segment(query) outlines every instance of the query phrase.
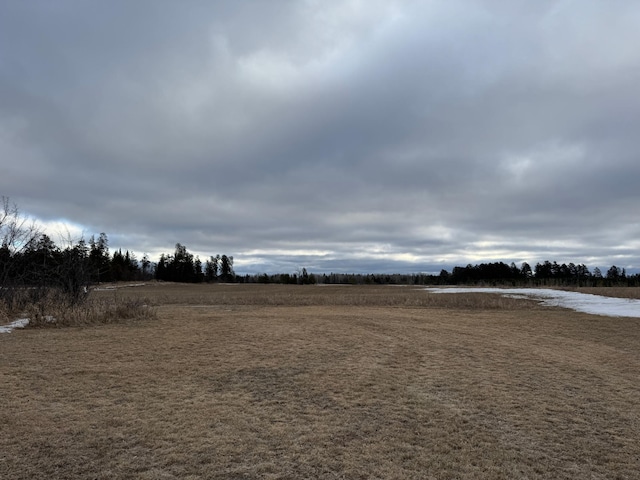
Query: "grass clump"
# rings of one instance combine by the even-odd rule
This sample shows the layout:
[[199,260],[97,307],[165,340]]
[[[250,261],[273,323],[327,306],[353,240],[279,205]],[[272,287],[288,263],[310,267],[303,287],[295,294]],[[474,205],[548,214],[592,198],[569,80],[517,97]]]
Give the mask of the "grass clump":
[[5,323],[18,317],[29,319],[28,327],[32,328],[53,327],[81,326],[117,323],[123,321],[147,318],[155,318],[155,311],[144,298],[117,298],[93,297],[89,295],[81,301],[71,301],[67,295],[56,289],[47,289],[45,290],[25,290],[20,294],[20,298],[15,298],[11,309],[6,303],[0,303],[0,317]]
[[9,322],[10,320],[10,314],[9,310],[4,302],[0,301],[0,324],[4,324]]
[[43,315],[38,305],[33,310],[27,310],[27,316],[30,320],[29,326],[38,327],[54,326],[58,327],[71,326],[83,326],[116,323],[123,321],[155,317],[155,311],[141,299],[125,299],[115,302],[100,300],[88,301],[80,305],[53,304],[46,310],[47,314]]

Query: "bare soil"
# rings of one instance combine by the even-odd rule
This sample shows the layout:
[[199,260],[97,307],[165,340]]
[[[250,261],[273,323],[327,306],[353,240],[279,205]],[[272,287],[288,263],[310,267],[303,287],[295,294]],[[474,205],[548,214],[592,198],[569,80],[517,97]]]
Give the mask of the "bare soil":
[[638,479],[640,464],[640,319],[599,317],[488,294],[438,295],[407,287],[353,287],[157,284],[92,293],[99,297],[145,298],[154,308],[158,318],[134,319],[108,325],[17,330],[0,336],[0,479],[217,479],[382,478],[461,479]]

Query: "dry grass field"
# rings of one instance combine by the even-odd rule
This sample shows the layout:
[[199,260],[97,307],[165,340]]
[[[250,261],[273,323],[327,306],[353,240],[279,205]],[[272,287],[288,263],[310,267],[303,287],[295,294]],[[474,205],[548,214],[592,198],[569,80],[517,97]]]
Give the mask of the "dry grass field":
[[599,317],[488,294],[437,295],[407,287],[309,286],[154,284],[92,293],[102,299],[145,298],[157,317],[94,326],[24,329],[0,335],[0,479],[336,479],[640,479],[640,319]]

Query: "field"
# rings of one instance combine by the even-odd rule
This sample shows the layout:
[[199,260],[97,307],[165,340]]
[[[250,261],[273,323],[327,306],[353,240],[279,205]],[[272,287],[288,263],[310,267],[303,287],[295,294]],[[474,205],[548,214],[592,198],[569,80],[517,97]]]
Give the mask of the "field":
[[145,298],[158,317],[96,326],[26,329],[0,335],[0,479],[216,479],[383,478],[466,479],[637,479],[640,463],[640,319],[599,317],[488,294],[439,295],[404,287],[152,284],[92,293],[104,299]]

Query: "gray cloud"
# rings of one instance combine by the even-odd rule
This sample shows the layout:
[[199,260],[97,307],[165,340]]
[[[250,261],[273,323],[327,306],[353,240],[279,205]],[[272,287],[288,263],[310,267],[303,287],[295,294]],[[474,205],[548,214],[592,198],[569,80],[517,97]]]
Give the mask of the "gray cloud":
[[243,272],[285,271],[297,265],[320,271],[437,271],[442,267],[484,261],[559,261],[640,268],[637,180],[640,176],[636,127],[640,120],[640,55],[637,50],[640,8],[631,1],[602,2],[580,1],[513,2],[493,1],[256,2],[240,6],[235,2],[40,2],[30,0],[5,4],[0,19],[0,190],[42,221],[65,219],[92,233],[108,232],[112,245],[157,254],[180,242],[199,254],[232,253]]

